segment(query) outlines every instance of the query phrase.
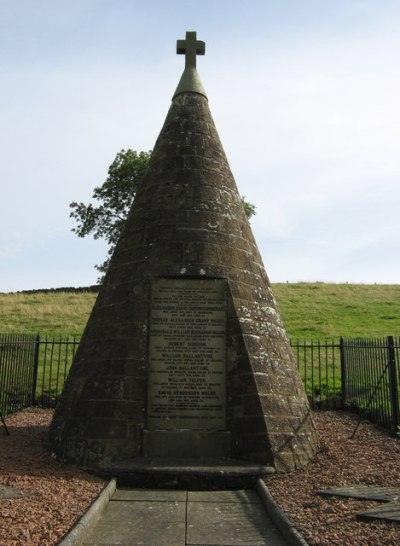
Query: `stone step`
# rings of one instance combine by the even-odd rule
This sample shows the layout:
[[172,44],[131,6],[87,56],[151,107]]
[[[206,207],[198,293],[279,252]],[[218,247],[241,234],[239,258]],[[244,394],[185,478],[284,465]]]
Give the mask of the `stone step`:
[[231,489],[253,487],[258,479],[275,472],[273,467],[260,465],[255,463],[240,460],[212,459],[192,459],[136,458],[131,460],[117,461],[102,468],[102,473],[115,477],[119,485],[141,487],[202,490]]

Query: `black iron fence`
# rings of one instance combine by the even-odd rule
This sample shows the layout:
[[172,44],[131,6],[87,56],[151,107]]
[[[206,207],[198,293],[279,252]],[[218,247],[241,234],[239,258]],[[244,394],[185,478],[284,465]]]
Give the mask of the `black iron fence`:
[[343,407],[342,384],[341,344],[332,340],[316,341],[307,341],[291,340],[291,344],[293,352],[301,378],[305,387],[309,400],[313,408],[321,407],[319,408],[339,409]]
[[38,336],[30,335],[4,335],[0,334],[0,412],[1,416],[5,416],[10,413],[14,413],[30,405],[35,398],[38,356]]
[[63,387],[79,345],[80,338],[70,337],[64,338],[46,338],[38,338],[38,348],[37,353],[38,357],[36,390],[35,391],[35,404],[45,407],[55,407],[61,395]]
[[400,373],[400,338],[388,337],[381,339],[366,339],[342,340],[342,385],[343,397],[348,408],[353,410],[388,429],[395,435],[400,432],[400,406],[399,395]]
[[46,337],[42,338],[38,335],[26,335],[0,334],[0,415],[5,416],[33,405],[39,405],[45,407],[55,407],[61,395],[64,384],[80,341],[76,338],[52,338]]
[[[400,420],[399,394],[400,372],[400,339],[391,337],[381,340],[368,340],[312,341],[291,341],[292,347],[299,371],[312,407],[335,409],[346,407],[384,426],[394,433],[399,432]],[[31,405],[39,405],[45,407],[55,407],[61,395],[62,389],[80,341],[78,338],[53,338],[33,336],[0,335],[0,411],[3,416],[20,410]]]

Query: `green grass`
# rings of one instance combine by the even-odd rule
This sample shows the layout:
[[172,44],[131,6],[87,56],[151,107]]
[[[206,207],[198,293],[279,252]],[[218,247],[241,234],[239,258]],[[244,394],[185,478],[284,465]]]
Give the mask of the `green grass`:
[[[400,334],[400,285],[365,285],[310,283],[291,283],[289,284],[274,284],[272,288],[282,315],[289,336],[293,339],[322,340],[342,337],[380,337]],[[96,294],[89,292],[38,292],[34,293],[0,294],[0,333],[37,333],[50,336],[81,336],[96,298]]]
[[340,337],[380,337],[400,334],[400,285],[374,285],[307,283],[297,283],[293,284],[273,284],[273,291],[275,296],[288,332],[292,339],[322,340],[327,339],[336,339]]
[[29,333],[51,336],[81,336],[96,298],[96,294],[89,292],[36,292],[30,293],[0,294],[0,333]]

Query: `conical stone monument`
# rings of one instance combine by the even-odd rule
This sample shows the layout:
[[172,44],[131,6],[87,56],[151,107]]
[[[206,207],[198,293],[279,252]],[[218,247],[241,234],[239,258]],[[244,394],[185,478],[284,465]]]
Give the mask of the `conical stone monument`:
[[305,391],[298,374],[286,333],[236,186],[209,110],[207,97],[196,69],[196,56],[205,53],[205,43],[197,40],[195,32],[187,32],[185,40],[178,40],[176,52],[185,54],[186,65],[164,124],[153,151],[148,170],[140,187],[84,333],[49,432],[48,445],[58,458],[98,472],[136,462],[187,459],[192,461],[217,460],[251,462],[275,467],[279,471],[288,471],[306,465],[316,452],[317,440]]

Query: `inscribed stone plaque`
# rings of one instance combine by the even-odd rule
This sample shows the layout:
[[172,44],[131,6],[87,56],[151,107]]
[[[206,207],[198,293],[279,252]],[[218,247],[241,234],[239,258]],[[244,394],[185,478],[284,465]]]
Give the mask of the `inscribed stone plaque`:
[[160,429],[225,430],[225,368],[226,324],[226,284],[225,280],[205,279],[157,279],[153,281],[150,324],[148,394],[147,415],[147,429],[152,430]]

